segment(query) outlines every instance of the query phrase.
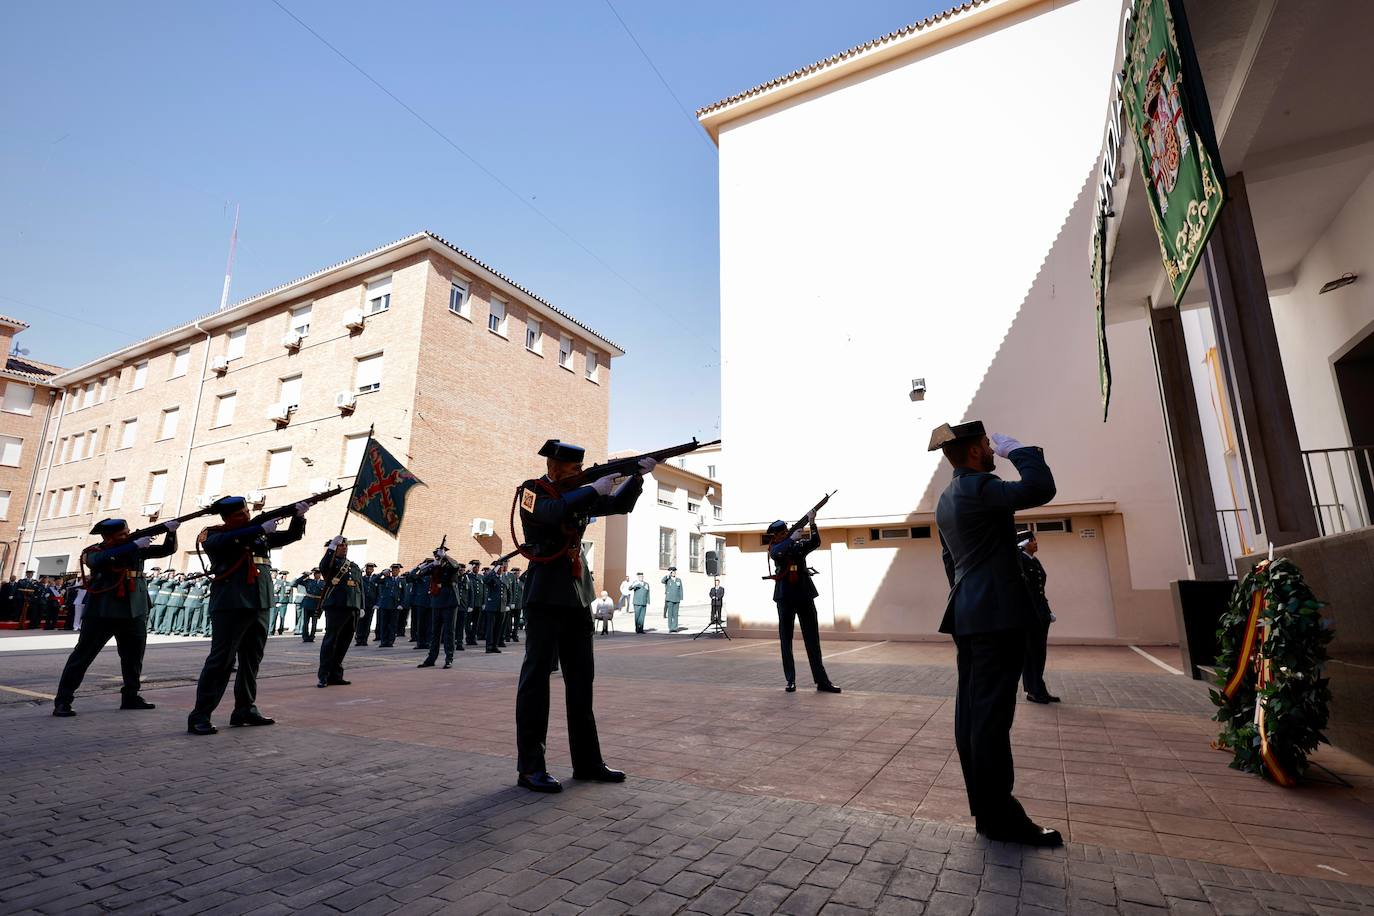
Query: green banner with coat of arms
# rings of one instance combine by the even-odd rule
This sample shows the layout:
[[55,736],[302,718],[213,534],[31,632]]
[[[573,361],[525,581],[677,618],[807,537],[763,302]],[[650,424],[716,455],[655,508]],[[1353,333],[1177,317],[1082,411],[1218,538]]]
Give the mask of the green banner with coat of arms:
[[1211,126],[1209,107],[1181,9],[1177,28],[1173,0],[1139,0],[1121,87],[1124,115],[1135,143],[1163,261],[1176,303],[1182,299],[1224,203],[1225,191]]

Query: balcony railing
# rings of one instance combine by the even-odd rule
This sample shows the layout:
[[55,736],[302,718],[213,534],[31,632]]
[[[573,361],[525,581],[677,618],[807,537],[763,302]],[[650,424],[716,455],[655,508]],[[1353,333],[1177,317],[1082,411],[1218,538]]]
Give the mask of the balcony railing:
[[1302,451],[1313,507],[1322,537],[1374,525],[1374,514],[1370,511],[1374,503],[1374,445],[1337,448],[1306,450]]

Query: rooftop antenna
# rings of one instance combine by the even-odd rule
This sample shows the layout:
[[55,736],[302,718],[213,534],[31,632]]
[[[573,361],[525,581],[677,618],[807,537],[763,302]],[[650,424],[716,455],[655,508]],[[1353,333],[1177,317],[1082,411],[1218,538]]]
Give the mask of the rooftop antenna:
[[228,303],[233,265],[237,242],[237,232],[240,206],[236,203],[234,221],[230,244],[227,264],[219,310],[222,311],[228,307]]

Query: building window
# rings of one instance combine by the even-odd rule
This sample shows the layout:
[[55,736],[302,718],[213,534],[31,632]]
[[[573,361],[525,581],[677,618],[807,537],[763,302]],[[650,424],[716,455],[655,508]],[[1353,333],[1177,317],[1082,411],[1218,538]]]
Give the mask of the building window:
[[7,520],[9,516],[9,512],[11,496],[11,490],[0,490],[0,520]]
[[450,311],[465,318],[470,318],[470,289],[467,281],[454,276],[451,280],[449,306]]
[[179,418],[179,408],[170,408],[162,412],[159,432],[158,441],[169,439],[175,437],[177,430]]
[[97,434],[97,430],[91,428],[86,435],[85,444],[85,453],[84,457],[89,458],[93,456],[95,452]]
[[69,517],[72,513],[73,500],[74,494],[71,487],[61,489],[61,497],[59,511],[58,513],[60,517]]
[[691,513],[700,513],[701,507],[700,502],[689,498],[687,501],[687,510]]
[[138,421],[136,418],[123,421],[119,448],[129,448],[133,446],[136,440],[138,428]]
[[209,496],[218,496],[222,491],[225,466],[225,460],[205,462],[203,477],[202,494]]
[[490,301],[490,309],[488,319],[488,326],[489,330],[503,337],[507,336],[507,310],[506,303],[499,299],[492,297]]
[[104,403],[107,398],[110,385],[110,378],[107,376],[99,381],[97,397],[97,403]]
[[132,381],[130,388],[131,391],[141,389],[145,386],[146,382],[148,364],[147,360],[134,365]]
[[230,392],[217,396],[213,427],[226,426],[232,424],[236,406],[236,392]]
[[268,456],[268,465],[266,487],[272,487],[283,486],[288,484],[291,466],[292,450],[291,447],[269,451]]
[[716,479],[716,465],[712,464],[707,466],[707,477],[712,479]]
[[304,337],[308,336],[310,330],[313,304],[307,304],[292,309],[290,313],[290,331]]
[[169,379],[183,376],[187,374],[189,363],[190,348],[186,347],[175,351],[172,356],[172,367],[169,375]]
[[71,437],[70,446],[70,455],[69,460],[74,461],[80,460],[83,456],[83,450],[84,434],[78,433]]
[[725,575],[726,540],[722,538],[715,538],[715,550],[717,561],[717,575]]
[[355,370],[355,389],[357,393],[365,393],[379,390],[382,381],[383,355],[379,353],[357,359]]
[[345,451],[343,467],[340,476],[353,476],[357,474],[364,456],[364,452],[369,436],[365,433],[345,436]]
[[365,315],[373,315],[389,310],[391,299],[392,277],[388,276],[367,283],[365,297]]
[[59,491],[53,490],[49,492],[47,518],[52,519],[57,517],[60,497]]
[[0,465],[18,467],[22,456],[23,438],[5,435],[0,435]]
[[280,380],[278,403],[285,406],[290,411],[294,411],[299,406],[301,391],[302,375],[297,375]]
[[76,488],[76,492],[74,514],[79,515],[85,513],[85,508],[87,488],[84,484]]
[[112,510],[120,508],[123,503],[125,488],[125,478],[117,478],[111,480],[105,504],[106,510]]
[[573,368],[573,342],[571,337],[560,334],[559,366],[571,371]]
[[1053,519],[1039,520],[1032,523],[1033,530],[1037,533],[1072,533],[1072,526],[1071,519],[1067,518]]
[[7,412],[25,415],[31,415],[34,398],[34,388],[24,383],[15,381],[7,381],[3,398],[3,410]]
[[105,424],[101,432],[99,448],[101,454],[106,453],[110,448],[111,424]]
[[676,565],[676,530],[669,528],[659,527],[659,568],[665,570]]
[[599,361],[599,355],[595,350],[588,348],[586,352],[586,362],[585,377],[589,380],[595,382],[598,380]]
[[702,572],[702,556],[703,536],[694,533],[689,535],[689,571],[694,572]]
[[538,319],[530,317],[526,322],[526,328],[525,345],[527,350],[536,353],[542,353],[542,333],[541,324]]
[[92,406],[95,402],[96,382],[92,381],[85,386],[82,406],[83,408]]
[[666,486],[659,484],[657,499],[658,505],[673,508],[675,505],[675,488]]
[[713,508],[713,518],[716,520],[723,520],[723,508],[716,504]]
[[228,361],[244,357],[246,343],[247,327],[233,329],[228,333],[225,357]]
[[168,472],[163,470],[150,473],[146,503],[152,505],[159,505],[164,501]]

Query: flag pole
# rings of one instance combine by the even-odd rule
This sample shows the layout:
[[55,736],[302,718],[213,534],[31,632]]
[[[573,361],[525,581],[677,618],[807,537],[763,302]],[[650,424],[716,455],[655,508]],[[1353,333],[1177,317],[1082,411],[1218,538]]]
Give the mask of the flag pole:
[[[351,507],[361,475],[361,463],[360,466],[355,472],[355,479],[350,492],[350,497],[348,501],[345,505],[345,509],[339,532],[339,536],[343,535],[345,526],[351,511]],[[368,439],[365,445],[362,460],[366,460],[371,445],[373,441],[375,429],[375,423],[370,425],[368,435]]]

